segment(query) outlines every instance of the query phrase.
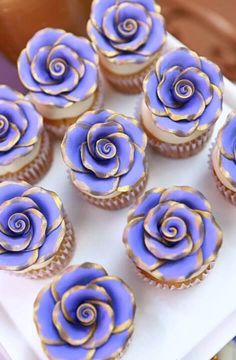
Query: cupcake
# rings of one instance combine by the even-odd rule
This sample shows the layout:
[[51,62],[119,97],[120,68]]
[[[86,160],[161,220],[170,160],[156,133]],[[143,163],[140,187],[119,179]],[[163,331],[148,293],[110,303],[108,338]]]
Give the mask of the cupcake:
[[41,115],[37,112],[34,106],[20,93],[4,85],[0,85],[0,181],[9,180],[24,180],[31,183],[36,183],[43,177],[50,167],[52,160],[53,149],[50,143],[48,134],[43,128],[43,123]]
[[201,150],[208,140],[212,133],[214,124],[221,114],[222,110],[223,86],[223,77],[217,65],[191,51],[186,48],[178,48],[168,52],[159,59],[156,64],[156,68],[149,73],[145,79],[143,84],[144,94],[140,112],[143,126],[149,138],[150,143],[164,156],[175,158],[183,158],[196,154]]
[[213,171],[214,176],[216,181],[217,187],[220,191],[232,204],[236,205],[236,113],[232,112],[228,117],[226,124],[222,127],[218,134],[216,141],[211,154],[211,160]]
[[211,206],[202,194],[190,187],[173,187],[169,189],[161,188],[155,188],[145,193],[145,194],[130,211],[128,218],[128,223],[125,229],[123,240],[130,258],[136,266],[140,274],[151,283],[160,287],[173,289],[176,288],[180,289],[192,286],[201,281],[212,268],[214,264],[222,243],[222,232],[215,220],[212,214]]
[[15,182],[5,181],[0,184],[0,270],[6,271],[33,279],[49,277],[61,271],[68,263],[71,257],[74,243],[72,227],[63,208],[61,201],[57,195],[52,192],[39,187],[33,187],[25,182]]
[[102,266],[92,263],[84,263],[81,265],[69,267],[61,276],[55,278],[52,283],[41,291],[36,299],[34,306],[34,321],[44,350],[48,358],[56,360],[62,359],[95,360],[118,360],[127,346],[133,332],[133,325],[135,313],[135,301],[133,293],[128,287],[120,278],[113,276],[109,276]]
[[103,73],[109,82],[119,91],[129,93],[138,93],[142,91],[142,83],[144,78],[148,72],[154,65],[155,61],[158,57],[166,39],[166,31],[163,17],[160,14],[160,7],[156,4],[154,0],[111,0],[107,1],[101,0],[94,0],[92,7],[90,19],[87,26],[88,35],[98,51],[100,59],[100,63]]
[[69,172],[72,182],[86,200],[99,207],[110,210],[123,208],[132,203],[144,190],[147,179],[145,155],[146,141],[146,136],[135,119],[117,114],[109,110],[99,110],[86,113],[73,125],[69,128],[64,138],[61,146],[62,150],[62,155],[65,163],[69,168]]
[[62,138],[68,126],[75,122],[80,115],[88,110],[100,107],[102,99],[98,76],[98,57],[91,43],[85,38],[76,36],[59,29],[46,28],[36,33],[28,43],[26,47],[21,53],[18,60],[18,68],[19,76],[23,84],[29,92],[28,96],[35,105],[37,109],[43,116],[48,129],[57,137]]

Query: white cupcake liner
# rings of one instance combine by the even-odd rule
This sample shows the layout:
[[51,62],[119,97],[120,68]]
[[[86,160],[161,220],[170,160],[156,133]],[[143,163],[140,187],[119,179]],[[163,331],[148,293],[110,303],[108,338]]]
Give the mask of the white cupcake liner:
[[153,280],[148,277],[148,273],[147,275],[142,272],[144,271],[136,267],[136,272],[141,279],[149,284],[149,285],[154,286],[161,289],[168,290],[182,290],[187,289],[201,283],[208,275],[213,268],[215,264],[215,262],[211,262],[208,266],[204,271],[191,280],[186,280],[186,282],[173,284],[169,284],[164,282],[159,282],[157,278],[157,280]]
[[27,271],[28,270],[22,271],[12,271],[8,273],[31,279],[43,279],[51,277],[58,274],[62,272],[70,262],[74,252],[75,245],[75,241],[73,228],[71,223],[67,215],[65,215],[64,218],[66,226],[66,231],[65,236],[57,253],[45,266],[39,269],[34,269]]
[[215,183],[217,188],[220,192],[232,205],[236,206],[236,192],[232,191],[232,190],[227,188],[220,180],[217,176],[216,172],[214,170],[212,162],[212,154],[215,144],[214,142],[211,146],[209,153],[208,162],[209,168],[213,177]]
[[43,176],[47,173],[51,166],[53,159],[53,145],[50,139],[48,132],[44,130],[42,136],[41,144],[39,152],[37,156],[28,164],[18,171],[14,173],[9,173],[0,177],[0,181],[5,181],[9,180],[18,181],[25,181],[33,185],[41,180]]
[[[52,120],[49,124],[45,118],[45,126],[50,133],[57,139],[59,140],[63,139],[64,136],[69,127],[70,126],[77,121],[79,117],[83,115],[84,114],[81,114],[75,117],[61,120],[53,120],[54,123],[55,121],[55,125],[52,124]],[[98,91],[96,97],[96,98],[91,108],[87,109],[86,111],[98,110],[99,109],[103,106],[104,102],[104,90],[103,81],[101,80],[100,79]]]

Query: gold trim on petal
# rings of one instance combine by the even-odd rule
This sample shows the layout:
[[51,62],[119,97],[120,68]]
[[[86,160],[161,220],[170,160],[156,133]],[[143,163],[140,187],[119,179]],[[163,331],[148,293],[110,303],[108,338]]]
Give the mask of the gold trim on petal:
[[39,308],[41,300],[45,292],[46,292],[50,289],[50,285],[47,285],[40,291],[36,298],[34,302],[34,313],[33,317],[34,323],[36,327],[39,337],[42,343],[49,345],[60,345],[64,344],[64,342],[63,340],[59,341],[53,341],[42,336],[42,331],[40,325],[38,321],[37,315]]
[[94,326],[91,326],[90,332],[82,339],[77,339],[77,340],[70,337],[63,328],[61,324],[58,319],[59,312],[61,309],[61,303],[59,302],[55,305],[52,316],[53,322],[60,336],[66,343],[71,345],[73,346],[77,346],[84,345],[90,338],[94,332]]

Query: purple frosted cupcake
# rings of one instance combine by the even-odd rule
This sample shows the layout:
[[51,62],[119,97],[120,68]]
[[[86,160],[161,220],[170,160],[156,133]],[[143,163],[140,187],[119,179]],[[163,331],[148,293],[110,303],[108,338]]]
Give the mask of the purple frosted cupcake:
[[38,110],[43,116],[48,127],[57,137],[63,137],[67,127],[73,123],[84,112],[95,108],[101,106],[101,95],[98,82],[98,57],[91,43],[85,38],[76,36],[59,29],[46,28],[36,33],[27,44],[25,49],[21,53],[18,60],[18,70],[20,78],[23,84],[29,92],[28,96],[35,105]]
[[61,271],[68,263],[71,257],[74,243],[72,227],[63,208],[61,201],[57,195],[52,192],[39,187],[31,187],[27,182],[11,182],[5,181],[0,184],[0,269],[9,272],[31,278],[43,278],[51,276]]
[[0,181],[11,179],[16,180],[24,180],[31,183],[36,183],[43,177],[50,167],[52,162],[53,150],[47,133],[43,128],[43,123],[41,115],[37,112],[34,106],[20,93],[4,85],[0,85]]
[[217,65],[191,51],[186,48],[178,48],[168,52],[159,59],[154,70],[149,73],[145,79],[143,86],[144,90],[144,97],[141,109],[141,117],[144,128],[149,138],[150,142],[159,152],[165,156],[177,158],[187,157],[195,154],[201,150],[208,140],[213,130],[214,125],[221,114],[223,97],[223,77]]
[[118,90],[122,92],[133,93],[138,93],[142,91],[142,83],[144,78],[158,57],[166,39],[166,31],[163,17],[160,14],[160,7],[156,4],[154,0],[111,0],[107,1],[101,0],[94,0],[92,7],[90,19],[87,26],[88,35],[96,47],[100,57],[101,68],[108,81]]
[[145,156],[146,140],[146,136],[135,119],[114,113],[110,110],[97,110],[99,111],[88,112],[79,119],[76,124],[72,125],[67,132],[61,145],[63,158],[66,164],[69,168],[70,177],[73,183],[78,189],[85,199],[97,206],[107,209],[117,209],[128,206],[143,192],[146,184],[147,177]]
[[34,319],[41,342],[44,350],[49,359],[60,360],[58,359],[99,360],[119,359],[123,352],[127,346],[133,331],[133,325],[135,314],[135,301],[133,293],[128,287],[120,278],[113,276],[109,276],[102,266],[91,263],[85,263],[79,266],[71,266],[60,276],[55,278],[53,282],[39,293],[34,305]]
[[219,132],[212,152],[211,159],[213,170],[217,186],[220,191],[232,204],[236,205],[236,113],[232,112],[228,117],[226,124],[223,126]]
[[193,285],[201,281],[211,269],[214,264],[222,243],[222,232],[215,220],[213,216],[210,204],[201,193],[190,187],[173,187],[169,189],[159,188],[155,188],[147,192],[137,203],[134,208],[130,211],[123,239],[129,256],[136,266],[141,275],[152,283],[165,288],[177,288],[182,289]]

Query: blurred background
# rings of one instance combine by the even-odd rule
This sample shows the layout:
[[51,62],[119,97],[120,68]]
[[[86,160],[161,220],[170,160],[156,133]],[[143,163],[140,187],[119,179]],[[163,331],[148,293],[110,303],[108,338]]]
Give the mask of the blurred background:
[[[167,30],[187,46],[202,55],[207,57],[218,64],[221,68],[225,76],[231,80],[236,82],[236,0],[157,0],[162,8],[162,12],[166,19]],[[67,31],[80,35],[86,35],[86,23],[89,16],[91,4],[92,0],[0,0],[0,83],[7,84],[23,92],[25,92],[19,81],[16,69],[16,61],[21,50],[36,31],[42,28],[49,27],[61,28]],[[232,340],[221,352],[215,359],[226,360],[236,360],[236,341]],[[3,351],[0,343],[0,359],[4,358]]]

